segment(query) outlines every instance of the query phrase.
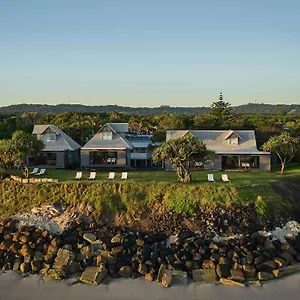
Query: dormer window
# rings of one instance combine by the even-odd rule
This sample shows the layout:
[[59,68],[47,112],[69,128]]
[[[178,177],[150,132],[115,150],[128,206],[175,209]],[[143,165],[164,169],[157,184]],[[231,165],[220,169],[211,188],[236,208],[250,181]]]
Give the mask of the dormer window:
[[46,133],[45,136],[46,141],[49,142],[57,140],[56,139],[56,134],[54,133]]
[[110,131],[103,131],[102,134],[102,140],[112,140],[112,132]]
[[238,145],[238,137],[234,136],[231,136],[229,139],[229,144],[232,145]]

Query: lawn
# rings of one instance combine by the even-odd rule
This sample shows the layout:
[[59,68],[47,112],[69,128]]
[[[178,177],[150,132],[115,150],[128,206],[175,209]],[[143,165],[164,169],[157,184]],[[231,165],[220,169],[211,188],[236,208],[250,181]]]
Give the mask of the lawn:
[[[274,165],[271,172],[264,172],[256,170],[244,171],[230,171],[226,172],[220,171],[196,171],[192,172],[192,185],[213,185],[220,186],[225,184],[228,185],[237,186],[262,185],[270,183],[277,180],[281,180],[298,176],[300,176],[300,164],[290,164],[286,170],[286,175],[280,175],[280,165]],[[177,177],[175,172],[162,170],[156,171],[152,171],[129,171],[127,181],[130,181],[143,183],[173,183],[177,182]],[[80,182],[90,182],[88,183],[108,181],[108,171],[98,171],[95,180],[88,180],[90,172],[86,170],[53,170],[49,169],[41,178],[57,178],[61,182],[72,182],[79,181],[74,179],[77,171],[82,171],[83,175]],[[221,180],[221,174],[226,173],[231,181],[231,183],[223,183]],[[211,183],[207,181],[207,174],[210,173],[214,174],[215,183]],[[116,172],[114,182],[120,182],[121,172]],[[11,173],[21,175],[20,171],[16,170]],[[36,176],[32,175],[30,176],[34,177]]]

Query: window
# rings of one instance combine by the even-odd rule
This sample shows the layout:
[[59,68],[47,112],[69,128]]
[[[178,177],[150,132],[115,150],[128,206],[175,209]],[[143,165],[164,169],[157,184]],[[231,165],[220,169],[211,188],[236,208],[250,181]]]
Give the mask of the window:
[[112,140],[112,132],[108,131],[103,131],[102,134],[102,140]]
[[117,152],[110,152],[98,151],[94,151],[89,153],[90,159],[90,164],[116,164],[117,160]]
[[238,145],[238,137],[231,137],[229,140],[229,144],[232,145]]
[[135,153],[146,153],[147,152],[147,148],[134,148],[132,152]]
[[51,141],[55,141],[56,140],[56,136],[55,133],[46,133],[45,136],[47,142]]

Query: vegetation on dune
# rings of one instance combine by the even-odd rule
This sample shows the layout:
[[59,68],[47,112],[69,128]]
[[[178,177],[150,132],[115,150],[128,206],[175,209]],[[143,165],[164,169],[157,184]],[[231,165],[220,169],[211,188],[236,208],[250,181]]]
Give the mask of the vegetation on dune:
[[160,203],[178,213],[185,213],[192,214],[197,212],[200,206],[206,205],[215,206],[221,203],[229,207],[236,204],[243,204],[254,203],[259,213],[264,214],[269,214],[273,210],[289,210],[289,204],[281,197],[273,191],[271,185],[246,186],[241,187],[227,186],[209,186],[162,183],[158,184],[150,183],[122,182],[82,183],[78,182],[74,183],[55,183],[23,184],[8,180],[5,180],[0,183],[0,216],[9,216],[39,205],[60,202],[70,206],[73,206],[84,201],[92,204],[99,215],[103,212],[106,213],[112,213],[127,212],[133,215],[151,209],[155,203]]

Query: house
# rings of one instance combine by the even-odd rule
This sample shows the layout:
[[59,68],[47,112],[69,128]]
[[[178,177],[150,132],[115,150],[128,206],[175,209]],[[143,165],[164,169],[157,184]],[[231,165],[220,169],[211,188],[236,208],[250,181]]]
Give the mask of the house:
[[48,168],[62,168],[73,167],[80,164],[80,150],[81,146],[61,130],[57,127],[53,125],[35,125],[33,129],[33,134],[37,136],[37,139],[42,140],[45,146],[42,152],[38,156],[31,159],[30,164],[31,165]]
[[140,134],[129,132],[129,123],[106,123],[81,149],[81,166],[87,168],[114,168],[147,167],[152,165],[152,149],[153,145],[151,141],[151,134]]
[[167,131],[166,140],[175,139],[183,136],[188,133],[189,133],[203,141],[208,149],[214,151],[218,154],[218,159],[205,164],[204,169],[246,169],[251,168],[269,171],[271,167],[271,160],[269,152],[259,151],[257,148],[255,134],[254,130],[179,130],[170,130],[172,131]]

